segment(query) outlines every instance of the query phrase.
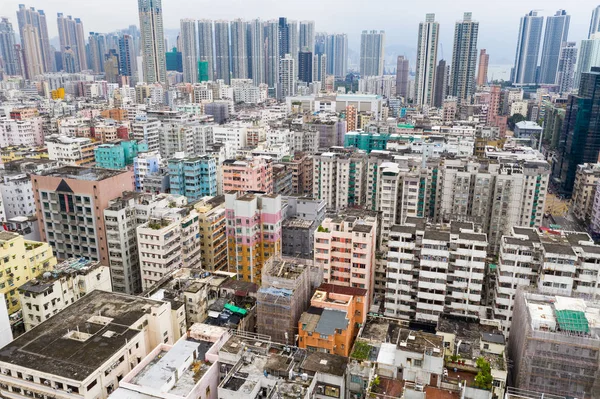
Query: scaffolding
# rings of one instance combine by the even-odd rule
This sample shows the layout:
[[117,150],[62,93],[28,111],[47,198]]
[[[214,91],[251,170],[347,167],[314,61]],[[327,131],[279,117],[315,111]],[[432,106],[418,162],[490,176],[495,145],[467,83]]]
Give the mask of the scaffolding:
[[271,257],[263,267],[262,284],[257,294],[257,330],[259,334],[271,336],[272,341],[295,346],[298,332],[298,321],[301,315],[307,308],[314,290],[321,282],[323,274],[323,266],[310,260],[291,258],[279,258]]
[[600,397],[600,302],[580,298],[543,294],[521,287],[517,291],[509,342],[509,356],[513,363],[511,379],[516,388],[545,392],[556,395],[568,395],[583,399]]

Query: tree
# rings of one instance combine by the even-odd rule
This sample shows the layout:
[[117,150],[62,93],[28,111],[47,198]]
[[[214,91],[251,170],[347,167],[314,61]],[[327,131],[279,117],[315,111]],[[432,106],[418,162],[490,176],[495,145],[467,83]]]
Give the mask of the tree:
[[522,121],[526,120],[526,117],[521,114],[517,113],[509,117],[507,122],[510,129],[513,131],[516,125],[516,124]]
[[493,378],[491,374],[491,367],[489,363],[483,357],[477,358],[476,364],[479,370],[479,371],[474,380],[474,386],[477,388],[487,390],[491,390],[492,386]]

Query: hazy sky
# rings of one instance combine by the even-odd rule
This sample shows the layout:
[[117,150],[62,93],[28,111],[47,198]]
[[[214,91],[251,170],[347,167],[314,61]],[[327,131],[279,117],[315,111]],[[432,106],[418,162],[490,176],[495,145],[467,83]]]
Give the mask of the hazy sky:
[[[178,29],[180,18],[209,19],[260,18],[265,20],[285,16],[291,19],[316,21],[316,31],[346,33],[350,36],[350,49],[358,50],[361,30],[386,30],[387,57],[401,52],[409,56],[413,67],[418,23],[424,19],[426,13],[434,13],[441,26],[441,43],[443,47],[443,57],[451,59],[454,23],[461,18],[464,11],[471,11],[474,19],[480,22],[479,41],[478,47],[488,49],[491,65],[513,63],[520,17],[535,8],[544,16],[553,15],[559,8],[565,8],[571,16],[569,40],[578,42],[587,36],[592,9],[600,4],[600,0],[474,0],[371,0],[202,0],[162,0],[165,29]],[[35,0],[27,2],[23,0],[1,0],[0,15],[9,17],[17,30],[16,13],[19,2],[45,11],[48,17],[50,37],[57,36],[56,13],[60,12],[82,19],[86,31],[107,32],[126,27],[131,24],[139,24],[136,0]]]

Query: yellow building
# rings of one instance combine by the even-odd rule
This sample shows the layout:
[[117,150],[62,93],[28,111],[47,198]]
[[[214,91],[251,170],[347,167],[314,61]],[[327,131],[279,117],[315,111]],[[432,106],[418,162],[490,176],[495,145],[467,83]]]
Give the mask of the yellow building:
[[4,294],[9,315],[20,310],[20,305],[18,291],[19,287],[34,278],[39,277],[44,273],[52,270],[58,261],[54,256],[51,247],[46,243],[25,240],[22,236],[16,233],[4,231],[0,231],[0,293]]
[[0,156],[2,163],[6,163],[27,158],[32,159],[48,159],[48,153],[45,147],[32,148],[21,146],[11,146],[9,147],[5,147],[0,149]]
[[60,99],[64,99],[65,95],[65,89],[63,88],[59,88],[55,90],[52,90],[51,95],[52,99],[55,100]]
[[204,269],[210,271],[228,271],[225,207],[225,197],[221,195],[204,200],[199,201],[194,204],[194,209],[199,213],[199,227],[201,242],[201,264]]

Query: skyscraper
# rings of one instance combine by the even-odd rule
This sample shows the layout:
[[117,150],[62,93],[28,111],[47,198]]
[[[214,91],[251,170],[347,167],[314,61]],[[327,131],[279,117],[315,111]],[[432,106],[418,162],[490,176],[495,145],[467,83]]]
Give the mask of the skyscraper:
[[553,178],[559,182],[560,191],[569,196],[573,189],[577,166],[584,163],[596,163],[600,152],[600,67],[592,67],[590,71],[582,74],[577,95],[570,95],[567,104],[565,118],[558,148],[558,160],[553,166]]
[[300,49],[299,46],[299,29],[297,21],[288,21],[288,33],[289,47],[288,52],[294,60],[294,71],[295,77],[297,77],[298,71],[298,58]]
[[232,78],[245,79],[248,77],[248,62],[247,49],[248,45],[247,40],[247,22],[240,19],[236,19],[230,23],[231,39],[231,52]]
[[103,67],[105,74],[105,78],[108,83],[119,83],[119,79],[120,71],[119,73],[120,65],[118,51],[114,49],[110,49],[105,55],[103,59]]
[[385,35],[384,31],[377,32],[375,29],[371,31],[363,31],[361,37],[360,60],[360,72],[361,76],[378,76],[383,75],[384,65],[384,55]]
[[248,56],[249,58],[248,63],[249,77],[253,79],[253,84],[257,86],[262,83],[266,83],[265,72],[265,42],[264,27],[262,22],[260,19],[256,19],[249,22],[248,27]]
[[600,5],[593,9],[590,24],[588,36],[588,39],[591,39],[593,34],[595,34],[600,31]]
[[15,33],[12,25],[6,17],[2,17],[0,23],[0,59],[1,57],[4,71],[7,75],[16,75],[20,74],[19,65],[17,59],[17,54],[15,50]]
[[280,61],[280,75],[279,98],[283,99],[290,96],[294,96],[296,92],[296,79],[294,63],[294,59],[290,54],[286,54]]
[[143,75],[144,79],[147,83],[166,82],[166,63],[165,56],[166,52],[164,38],[161,0],[138,0],[138,5],[140,22],[141,42],[141,50],[143,58]]
[[309,51],[315,55],[315,21],[300,21],[299,30],[299,45],[300,51]]
[[546,17],[546,26],[543,46],[540,64],[540,74],[538,82],[544,84],[555,84],[557,79],[557,71],[559,58],[562,44],[567,41],[570,21],[570,17],[565,10],[558,10],[554,16]]
[[482,86],[486,85],[487,81],[488,70],[489,60],[489,54],[487,54],[486,49],[480,49],[479,64],[477,76],[477,86]]
[[409,61],[403,56],[398,56],[397,60],[396,79],[396,95],[402,97],[406,102],[408,99],[408,92],[409,70]]
[[73,19],[70,15],[66,17],[61,13],[57,13],[57,21],[60,44],[60,49],[63,60],[63,68],[68,72],[78,72],[87,69],[87,63],[85,41],[83,24],[79,18]]
[[25,5],[20,4],[17,13],[17,17],[19,28],[23,58],[23,63],[26,79],[31,79],[35,76],[30,73],[38,74],[54,70],[53,54],[50,48],[46,17],[43,10],[36,10],[32,7],[27,9]]
[[536,75],[542,31],[543,21],[543,17],[537,15],[537,11],[531,11],[521,18],[515,58],[515,62],[513,70],[511,74],[511,79],[513,83],[522,84],[531,84],[536,83]]
[[600,65],[600,37],[595,38],[593,35],[592,39],[582,40],[579,48],[574,81],[574,87],[579,87],[582,74],[585,73],[590,72],[592,67]]
[[279,21],[275,20],[270,20],[265,23],[264,28],[265,52],[265,82],[272,91],[276,89],[279,83],[279,65],[280,58],[279,53],[280,49],[279,40]]
[[280,17],[278,21],[278,28],[279,50],[279,57],[282,58],[286,55],[290,53],[289,36],[290,36],[289,31],[289,26],[286,17]]
[[435,14],[427,14],[425,22],[420,22],[419,27],[417,49],[417,59],[415,69],[415,103],[419,105],[431,105],[433,102],[433,98],[437,57],[437,53],[439,37],[439,23],[435,22]]
[[88,38],[89,44],[90,66],[94,73],[100,73],[104,72],[104,58],[107,51],[106,42],[106,38],[104,34],[94,32],[90,32],[89,39]]
[[557,80],[557,84],[559,89],[559,93],[567,93],[571,91],[574,86],[574,78],[575,66],[577,58],[577,50],[575,42],[563,42],[561,49],[558,63]]
[[433,105],[438,108],[442,107],[444,99],[446,98],[448,91],[448,85],[449,79],[448,68],[445,60],[440,60],[436,69],[436,76],[434,94],[434,100]]
[[208,63],[208,75],[209,80],[214,80],[214,63],[213,48],[214,44],[213,35],[213,23],[211,20],[203,19],[198,21],[198,40],[199,48],[198,57],[199,61],[206,62]]
[[300,51],[299,55],[298,80],[302,82],[311,83],[313,80],[313,54],[309,51]]
[[475,90],[475,73],[477,65],[477,44],[479,23],[472,20],[472,13],[466,11],[462,21],[458,21],[455,26],[455,30],[453,50],[450,80],[450,95],[457,97],[460,102],[470,99]]
[[183,81],[189,83],[198,83],[197,51],[198,45],[197,47],[196,22],[192,19],[182,19],[180,22],[181,46],[178,50],[182,53],[183,73]]
[[325,50],[327,65],[327,74],[344,78],[348,70],[348,39],[346,34],[334,34],[330,35],[327,35],[325,43]]
[[[136,61],[136,57],[134,51],[134,41],[132,36],[127,34],[123,34],[119,39],[119,74],[122,76],[126,76],[133,80],[136,70],[137,66]],[[129,83],[133,86],[133,81]]]
[[223,79],[228,85],[230,81],[230,66],[229,43],[229,23],[225,20],[218,20],[214,22],[215,34],[215,47],[216,79]]

